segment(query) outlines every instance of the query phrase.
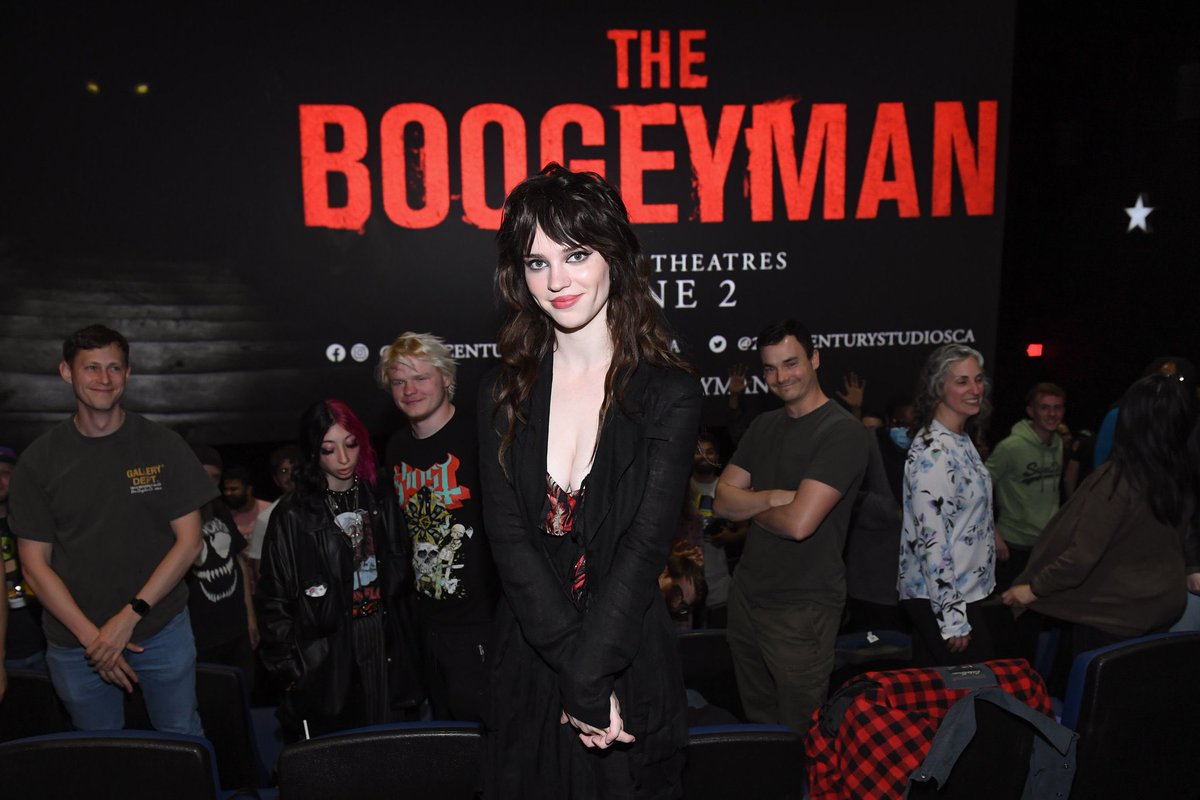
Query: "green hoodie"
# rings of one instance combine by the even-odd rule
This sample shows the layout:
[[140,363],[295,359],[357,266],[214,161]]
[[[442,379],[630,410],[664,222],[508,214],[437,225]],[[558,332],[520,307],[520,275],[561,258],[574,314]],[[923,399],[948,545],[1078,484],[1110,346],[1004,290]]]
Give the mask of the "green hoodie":
[[1056,432],[1045,445],[1039,439],[1030,420],[1024,420],[1013,425],[1010,435],[995,446],[986,464],[992,478],[999,520],[998,526],[1005,541],[1020,547],[1031,547],[1059,507],[1062,469],[1062,441]]

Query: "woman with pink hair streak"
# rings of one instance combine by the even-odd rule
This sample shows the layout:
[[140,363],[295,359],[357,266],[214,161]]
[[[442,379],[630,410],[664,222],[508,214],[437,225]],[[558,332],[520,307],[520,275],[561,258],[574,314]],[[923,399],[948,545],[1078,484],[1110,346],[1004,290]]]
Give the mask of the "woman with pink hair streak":
[[277,712],[288,739],[404,718],[419,702],[422,694],[417,686],[411,617],[411,556],[393,495],[373,491],[377,461],[364,425],[342,401],[331,399],[312,404],[300,418],[300,445],[307,461],[297,477],[296,491],[272,513],[263,548],[261,577],[256,590],[262,631],[261,658],[285,691]]

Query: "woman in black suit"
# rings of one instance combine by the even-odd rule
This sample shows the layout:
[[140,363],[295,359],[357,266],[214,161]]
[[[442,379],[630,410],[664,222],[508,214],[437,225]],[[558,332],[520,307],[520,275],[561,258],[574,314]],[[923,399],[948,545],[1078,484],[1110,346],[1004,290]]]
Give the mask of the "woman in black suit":
[[486,526],[505,593],[498,620],[487,734],[486,794],[490,797],[678,797],[680,793],[685,702],[673,630],[658,587],[690,466],[700,410],[700,387],[671,348],[670,335],[648,288],[649,269],[618,193],[596,174],[571,172],[553,163],[514,189],[506,201],[498,241],[497,291],[508,311],[497,341],[503,366],[484,386],[480,401],[481,465]]

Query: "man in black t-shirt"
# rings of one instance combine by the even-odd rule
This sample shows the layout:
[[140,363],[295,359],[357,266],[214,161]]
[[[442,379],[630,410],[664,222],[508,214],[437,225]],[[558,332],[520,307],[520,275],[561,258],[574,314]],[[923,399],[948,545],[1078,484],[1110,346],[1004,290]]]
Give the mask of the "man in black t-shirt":
[[452,402],[456,365],[447,346],[438,336],[405,332],[386,349],[378,366],[377,377],[409,422],[392,436],[386,448],[385,472],[402,508],[413,547],[413,562],[418,613],[425,649],[425,676],[434,718],[479,721],[487,682],[486,658],[499,586],[483,527],[478,476],[478,441],[472,413],[458,413]]

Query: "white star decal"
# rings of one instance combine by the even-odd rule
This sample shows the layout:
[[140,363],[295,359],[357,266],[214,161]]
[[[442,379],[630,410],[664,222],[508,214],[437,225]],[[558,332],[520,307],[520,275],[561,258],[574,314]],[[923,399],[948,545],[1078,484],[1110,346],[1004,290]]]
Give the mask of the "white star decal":
[[1155,209],[1144,205],[1144,194],[1139,194],[1134,206],[1125,208],[1125,212],[1129,217],[1127,232],[1132,232],[1135,228],[1139,228],[1144,232],[1148,233],[1147,217]]

